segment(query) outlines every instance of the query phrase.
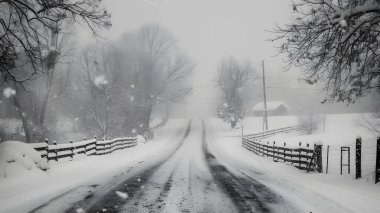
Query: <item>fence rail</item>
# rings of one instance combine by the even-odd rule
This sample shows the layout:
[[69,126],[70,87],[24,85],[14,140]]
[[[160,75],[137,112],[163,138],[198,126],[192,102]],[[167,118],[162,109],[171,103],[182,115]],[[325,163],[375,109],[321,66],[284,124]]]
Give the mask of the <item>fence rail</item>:
[[298,126],[293,126],[276,129],[264,131],[259,133],[250,134],[246,135],[244,135],[244,138],[253,139],[260,139],[270,137],[277,134],[289,133],[291,132],[300,131],[304,130],[304,126],[300,125],[296,125]]
[[[271,157],[276,162],[282,162],[287,163],[294,166],[299,169],[308,171],[315,170],[321,173],[322,171],[322,151],[322,145],[317,145],[312,148],[301,148],[303,147],[295,148],[288,148],[284,142],[284,146],[276,146],[274,141],[272,145],[269,145],[269,142],[266,144],[260,140],[278,134],[288,133],[297,131],[301,131],[305,128],[301,125],[297,125],[299,126],[294,126],[277,129],[266,131],[259,133],[244,135],[242,139],[242,146],[250,151],[254,152],[255,154],[267,157]],[[299,145],[301,146],[301,142]]]
[[271,157],[276,162],[281,162],[288,163],[294,166],[299,169],[304,170],[311,169],[310,164],[314,155],[315,149],[299,148],[290,148],[278,146],[273,145],[263,144],[256,140],[245,138],[243,138],[243,147],[255,153],[255,154],[267,157]]
[[137,137],[125,137],[121,138],[117,138],[106,140],[97,140],[96,138],[88,140],[77,142],[73,142],[61,144],[48,144],[48,140],[42,143],[38,143],[30,144],[30,146],[36,150],[41,156],[41,158],[46,158],[48,161],[53,160],[57,161],[64,158],[69,158],[73,159],[77,155],[83,155],[87,156],[92,155],[102,155],[111,153],[114,151],[118,150],[132,147],[137,145]]

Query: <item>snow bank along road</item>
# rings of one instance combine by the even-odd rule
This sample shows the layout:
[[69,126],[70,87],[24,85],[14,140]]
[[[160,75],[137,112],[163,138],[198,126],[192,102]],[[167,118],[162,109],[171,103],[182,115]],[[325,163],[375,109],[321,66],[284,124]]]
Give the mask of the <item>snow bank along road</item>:
[[[152,164],[145,166],[138,166],[134,169],[129,169],[125,173],[132,174],[124,180],[120,181],[122,177],[117,181],[103,185],[98,185],[89,186],[84,189],[87,193],[84,199],[75,202],[66,212],[294,212],[295,210],[278,195],[264,185],[249,176],[233,174],[220,163],[218,159],[209,151],[206,139],[207,130],[202,122],[198,121],[190,124],[184,134],[178,138],[178,145],[170,154]],[[54,206],[49,203],[36,208],[33,212],[51,212]],[[58,203],[61,198],[75,195],[74,191],[52,200],[51,203]]]
[[[213,131],[205,126],[202,121],[189,123],[183,134],[178,136],[176,144],[171,151],[164,154],[156,153],[161,157],[148,159],[139,162],[117,175],[110,181],[104,184],[84,186],[71,190],[52,199],[47,203],[36,208],[31,212],[56,212],[58,208],[63,212],[309,212],[310,208],[306,204],[300,205],[304,199],[298,197],[296,202],[280,192],[268,186],[265,175],[241,163],[237,164],[231,157],[225,157],[219,149],[213,137]],[[344,209],[328,202],[323,207],[335,212]],[[314,194],[309,193],[311,200]],[[63,208],[62,204],[67,204]],[[280,184],[287,185],[285,182]]]

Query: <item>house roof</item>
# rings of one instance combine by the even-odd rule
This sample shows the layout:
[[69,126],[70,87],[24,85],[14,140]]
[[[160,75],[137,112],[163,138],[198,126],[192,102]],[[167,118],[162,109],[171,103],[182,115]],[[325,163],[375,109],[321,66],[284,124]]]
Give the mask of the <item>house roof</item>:
[[[282,101],[270,101],[265,105],[267,105],[267,109],[268,111],[272,111],[277,109],[281,106],[285,107],[288,111],[290,108],[290,107]],[[259,103],[255,105],[252,109],[254,111],[265,111],[264,104],[264,102],[259,102]]]

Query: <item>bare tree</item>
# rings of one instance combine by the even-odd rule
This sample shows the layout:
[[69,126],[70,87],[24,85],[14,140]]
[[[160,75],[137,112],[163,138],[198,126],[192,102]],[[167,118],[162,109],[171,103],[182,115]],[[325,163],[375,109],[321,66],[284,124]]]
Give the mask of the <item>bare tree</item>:
[[363,127],[370,131],[373,135],[378,136],[380,135],[380,92],[372,94],[372,96],[373,102],[371,106],[372,109],[371,109],[370,113],[362,114],[362,119],[358,121],[358,125]]
[[77,93],[71,95],[75,103],[79,105],[95,122],[95,128],[99,131],[101,136],[105,138],[108,136],[112,109],[115,102],[115,91],[118,85],[118,81],[120,76],[120,69],[116,66],[117,64],[114,50],[110,45],[104,44],[87,48],[82,52],[81,61],[83,72],[81,75],[77,75],[78,79],[75,83],[76,90],[71,92]]
[[311,110],[309,109],[310,110],[305,110],[299,113],[298,117],[299,125],[301,125],[305,134],[309,135],[313,133],[319,129],[321,123],[323,118],[321,116],[317,115]]
[[130,110],[128,121],[127,128],[143,132],[149,130],[149,123],[153,107],[158,103],[176,99],[183,97],[190,92],[190,87],[185,83],[187,78],[192,72],[194,65],[189,57],[179,52],[175,40],[172,35],[160,26],[155,24],[151,24],[143,27],[135,36],[126,36],[128,45],[132,48],[133,53],[129,53],[129,57],[130,63],[134,64],[132,77],[134,86],[131,91],[133,101]]
[[380,88],[380,58],[379,49],[380,33],[378,29],[380,22],[379,14],[380,10],[380,2],[376,0],[304,0],[302,1],[298,0],[294,2],[293,9],[294,15],[291,22],[283,27],[278,26],[275,32],[279,35],[275,40],[281,41],[280,52],[287,55],[289,66],[300,66],[304,68],[306,82],[310,84],[314,84],[320,81],[326,81],[325,85],[325,89],[328,93],[328,98],[324,101],[340,101],[350,103],[354,102],[358,98],[366,95],[372,91]]
[[[77,1],[61,0],[42,1],[32,0],[28,1],[22,0],[5,0],[0,2],[0,70],[1,78],[7,83],[9,87],[13,88],[18,92],[13,97],[14,106],[18,109],[22,121],[27,142],[33,142],[28,125],[33,125],[33,122],[27,118],[27,114],[21,103],[23,101],[20,95],[27,90],[26,82],[42,77],[43,75],[46,88],[41,96],[41,100],[34,102],[40,104],[36,109],[38,115],[34,123],[38,126],[43,126],[47,104],[53,83],[54,70],[58,54],[56,47],[59,27],[65,24],[71,24],[75,22],[84,22],[96,35],[98,27],[106,27],[110,26],[109,20],[110,16],[100,5],[100,1],[96,0],[81,0]],[[34,99],[38,99],[35,94]]]
[[231,123],[231,128],[235,127],[238,120],[243,118],[244,114],[244,103],[243,98],[241,94],[242,89],[251,78],[253,74],[253,69],[252,65],[248,62],[243,63],[239,63],[235,58],[231,57],[230,58],[223,60],[220,64],[218,68],[218,77],[217,84],[221,90],[223,95],[223,103],[219,105],[217,109],[219,117],[225,121]]
[[35,62],[42,58],[38,46],[43,37],[42,32],[48,30],[55,30],[60,23],[67,22],[83,22],[96,34],[98,27],[105,27],[110,26],[109,20],[110,16],[105,9],[101,8],[99,0],[81,0],[77,1],[63,0],[40,0],[5,0],[0,2],[0,71],[6,80],[10,80],[18,82],[22,82],[32,77],[36,72],[29,73],[32,75],[20,77],[11,71],[15,66],[15,62],[19,57],[20,53],[25,53],[34,67]]

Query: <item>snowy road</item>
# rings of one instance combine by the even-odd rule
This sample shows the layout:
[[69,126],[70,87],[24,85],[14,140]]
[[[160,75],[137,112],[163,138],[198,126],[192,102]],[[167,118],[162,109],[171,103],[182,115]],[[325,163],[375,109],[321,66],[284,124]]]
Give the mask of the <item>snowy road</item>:
[[[191,124],[182,136],[178,138],[178,146],[167,156],[156,163],[143,166],[145,162],[140,162],[141,166],[129,169],[126,173],[135,174],[122,181],[115,181],[113,187],[109,183],[103,186],[91,186],[84,189],[88,194],[85,198],[75,203],[67,212],[77,212],[82,210],[88,212],[205,212],[277,212],[281,211],[294,212],[290,205],[285,205],[281,197],[251,177],[241,175],[237,176],[226,169],[208,149],[206,138],[207,131],[203,123],[199,121]],[[48,205],[37,208],[35,212],[45,212],[49,209]],[[71,196],[75,193],[68,192]],[[59,198],[52,202],[58,202]]]
[[[168,147],[161,147],[152,155],[148,155],[137,159],[107,181],[96,184],[83,184],[55,197],[30,212],[170,212],[352,212],[339,204],[301,184],[306,181],[305,174],[299,184],[294,184],[278,175],[271,175],[265,168],[260,166],[262,158],[248,153],[249,158],[237,155],[234,149],[227,149],[223,143],[232,142],[240,138],[228,138],[223,142],[218,135],[220,131],[213,125],[205,124],[201,121],[193,121],[186,125],[175,127]],[[294,168],[284,165],[277,165],[292,169]],[[313,187],[318,183],[310,182]],[[272,162],[268,162],[272,165],[277,166]]]

